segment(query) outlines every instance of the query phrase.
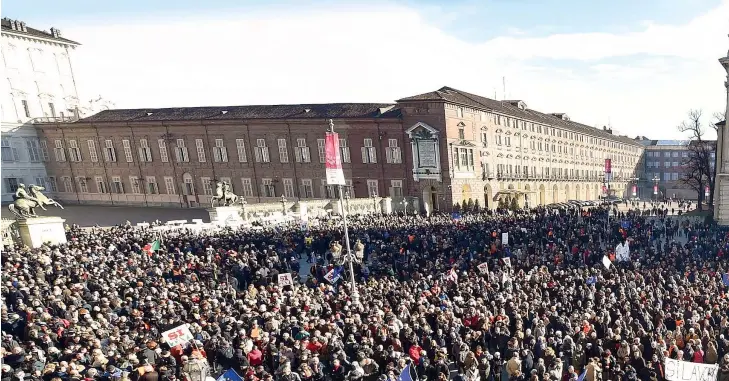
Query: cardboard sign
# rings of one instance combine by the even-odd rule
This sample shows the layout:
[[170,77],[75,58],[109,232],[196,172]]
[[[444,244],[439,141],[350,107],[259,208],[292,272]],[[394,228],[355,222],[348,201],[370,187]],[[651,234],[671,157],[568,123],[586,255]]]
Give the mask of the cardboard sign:
[[281,273],[283,274],[278,274],[278,285],[281,286],[293,286],[293,281],[292,277],[290,273]]
[[477,267],[482,274],[487,274],[488,272],[488,264],[486,262],[479,264]]
[[502,232],[501,238],[502,244],[503,245],[508,245],[509,241],[509,233],[507,232]]
[[170,330],[166,331],[162,334],[162,340],[166,343],[171,347],[183,344],[195,339],[190,331],[187,323],[182,325],[177,327]]
[[712,365],[688,362],[665,358],[665,378],[669,381],[716,381],[718,370],[719,369],[717,364]]

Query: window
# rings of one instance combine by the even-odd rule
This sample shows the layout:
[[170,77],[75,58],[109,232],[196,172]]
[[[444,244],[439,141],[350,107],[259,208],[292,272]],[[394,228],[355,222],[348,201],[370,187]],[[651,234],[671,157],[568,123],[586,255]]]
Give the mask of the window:
[[64,150],[62,141],[57,139],[54,143],[55,143],[54,153],[57,162],[64,162],[66,161],[65,152]]
[[170,176],[165,176],[164,179],[166,191],[166,194],[175,194],[175,187],[174,178]]
[[73,187],[71,179],[71,177],[67,176],[63,176],[62,179],[63,186],[64,188],[64,192],[69,193],[73,193]]
[[349,194],[350,198],[356,198],[356,193],[352,183],[352,179],[345,179],[346,187],[347,191]]
[[398,146],[398,139],[388,139],[388,147],[386,153],[386,159],[388,164],[402,164],[402,159],[401,150]]
[[664,181],[669,181],[671,178],[671,173],[665,172],[663,177]]
[[153,176],[147,176],[146,179],[147,186],[147,190],[149,194],[158,194],[159,192],[158,186],[156,180],[157,179]]
[[271,178],[265,178],[263,179],[262,180],[261,187],[261,191],[262,197],[275,197],[275,189]]
[[673,162],[672,163],[672,167],[677,167],[679,166],[679,162],[675,161]]
[[236,139],[236,145],[238,156],[239,162],[247,162],[247,157],[245,145],[245,140],[243,139]]
[[317,139],[317,144],[319,159],[320,163],[325,163],[326,159],[325,146],[325,139]]
[[391,187],[390,196],[393,198],[402,198],[403,196],[403,181],[401,180],[391,180]]
[[49,157],[47,145],[47,141],[45,140],[41,140],[40,142],[40,146],[42,158],[43,161],[46,162],[49,160]]
[[366,164],[371,162],[372,164],[377,163],[376,150],[373,144],[373,140],[370,138],[365,138],[363,143],[363,147],[361,148],[362,158],[362,163]]
[[669,152],[664,152],[664,157],[670,157],[671,155],[671,153]]
[[179,162],[189,162],[189,157],[187,147],[186,147],[184,139],[176,139],[176,147],[175,151],[176,161]]
[[215,145],[213,153],[214,155],[214,161],[220,163],[227,163],[228,161],[227,148],[225,147],[223,139],[215,139]]
[[[79,194],[80,193],[89,193],[89,191],[88,184],[86,179],[82,177],[77,177],[76,180],[77,185]],[[103,184],[103,179],[102,181],[102,186]]]
[[35,185],[39,186],[45,189],[47,188],[46,181],[47,180],[43,177],[35,177]]
[[148,144],[148,140],[146,139],[140,139],[139,144],[140,144],[139,151],[139,158],[140,162],[152,162],[152,156],[151,149]]
[[1,141],[0,146],[2,161],[7,162],[17,161],[19,159],[17,151],[11,145],[10,139],[6,137],[2,137],[0,140]]
[[56,177],[52,176],[50,177],[48,177],[48,182],[47,180],[48,186],[48,188],[50,192],[54,193],[58,192],[58,186]]
[[284,196],[287,198],[291,198],[295,197],[294,190],[293,180],[290,178],[284,178],[283,181],[284,192]]
[[87,140],[88,149],[89,149],[90,158],[91,162],[98,162],[98,156],[95,145],[95,141],[93,140]]
[[241,191],[241,195],[244,197],[253,197],[253,190],[252,183],[250,178],[242,178],[241,181],[242,187]]
[[124,153],[125,155],[126,162],[133,162],[133,158],[131,146],[130,141],[126,139],[124,139],[123,141],[122,139]]
[[[481,135],[482,146],[484,147],[488,147],[488,136],[486,132],[482,132]],[[532,150],[533,148],[533,141],[532,143]]]
[[206,158],[203,139],[195,139],[196,148],[198,159],[200,163],[206,162]]
[[115,176],[111,178],[111,189],[112,193],[121,194],[125,193],[124,192],[124,184],[121,180],[121,177],[117,176]]
[[51,116],[56,117],[56,112],[55,107],[53,103],[49,103],[48,105]]
[[[496,144],[500,146],[501,144],[502,146],[502,136],[499,134],[497,134],[496,137]],[[534,143],[533,141],[532,143]]]
[[164,139],[158,139],[158,144],[160,155],[160,161],[165,163],[168,162],[168,154],[167,147],[166,143]]
[[677,173],[673,172],[671,178],[672,176],[672,180],[677,181],[675,180],[679,180],[679,173]]
[[263,163],[270,163],[269,151],[268,146],[267,148],[265,139],[257,139],[256,142],[255,154],[255,158],[256,162]]
[[682,152],[682,156],[683,158],[687,158],[688,156],[688,152]]
[[378,180],[367,180],[368,197],[374,197],[378,196]]
[[8,193],[14,193],[17,191],[18,187],[22,180],[21,180],[17,178],[13,178],[9,177],[10,178],[5,178],[5,185]]
[[115,151],[112,140],[105,140],[105,147],[104,152],[105,160],[108,162],[116,162],[116,156]]
[[321,185],[320,190],[321,198],[328,199],[333,199],[337,198],[337,196],[335,190],[335,186],[331,185],[327,185],[327,183],[326,179],[322,179],[321,181]]
[[68,149],[69,153],[70,161],[75,162],[80,162],[82,161],[81,152],[79,148],[76,140],[69,140],[69,147]]
[[283,163],[288,163],[288,153],[286,143],[286,139],[277,139],[280,162]]
[[506,136],[504,139],[505,141],[505,145],[508,147],[512,146],[511,145],[511,143],[510,136]]
[[140,180],[135,176],[130,176],[129,179],[131,186],[131,193],[134,194],[139,194],[141,193]]
[[463,108],[461,107],[457,107],[457,115],[459,118],[463,118]]
[[195,193],[194,185],[192,177],[188,174],[184,174],[183,177],[184,189],[185,195],[194,195]]
[[453,161],[456,168],[461,171],[474,171],[474,166],[473,149],[467,148],[454,148],[453,157]]
[[311,161],[309,148],[306,144],[306,138],[297,138],[296,157],[296,161],[300,163],[310,163]]
[[458,132],[458,138],[461,140],[465,140],[465,129],[463,127],[459,127]]
[[313,191],[312,180],[310,179],[302,179],[301,190],[301,195],[299,195],[303,198],[309,199],[313,198]]
[[30,114],[29,105],[27,100],[21,100],[22,108],[23,106],[24,112],[26,117],[30,118]]
[[672,157],[676,158],[679,157],[679,152],[675,151],[677,152],[672,152]]
[[670,168],[671,162],[667,161],[665,162],[664,163],[664,167],[668,168],[669,166]]
[[207,195],[211,195],[213,194],[212,187],[212,183],[210,178],[208,177],[200,177],[203,188],[203,194]]
[[[97,188],[97,193],[108,193],[107,185],[103,177],[99,176],[95,176],[95,180]],[[115,193],[124,193],[123,186],[120,176],[116,176],[112,178],[114,190]],[[84,180],[81,184],[85,184]]]
[[351,162],[350,151],[346,139],[341,138],[340,137],[339,142],[341,153],[341,158],[343,163],[349,163]]
[[41,162],[41,157],[40,150],[38,140],[34,138],[26,138],[25,142],[28,154],[28,157],[31,162]]

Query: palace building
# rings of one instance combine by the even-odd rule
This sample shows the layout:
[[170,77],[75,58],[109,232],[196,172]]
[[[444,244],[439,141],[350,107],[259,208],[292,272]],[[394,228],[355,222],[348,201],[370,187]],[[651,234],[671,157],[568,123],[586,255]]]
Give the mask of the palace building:
[[454,203],[477,202],[482,207],[495,208],[498,200],[515,198],[519,204],[531,206],[571,200],[594,200],[605,195],[604,178],[605,159],[611,159],[612,170],[609,193],[622,197],[637,169],[644,147],[633,139],[575,122],[563,113],[543,113],[530,109],[523,100],[498,101],[447,87],[432,92],[403,98],[391,104],[316,104],[109,110],[72,123],[36,123],[37,134],[48,151],[43,153],[49,177],[58,191],[55,198],[64,203],[198,207],[209,205],[215,180],[230,181],[236,193],[251,203],[276,201],[283,195],[288,199],[334,199],[336,191],[325,184],[324,141],[329,119],[333,120],[340,139],[341,154],[350,197],[392,197],[394,206],[405,200],[423,211],[450,210]]

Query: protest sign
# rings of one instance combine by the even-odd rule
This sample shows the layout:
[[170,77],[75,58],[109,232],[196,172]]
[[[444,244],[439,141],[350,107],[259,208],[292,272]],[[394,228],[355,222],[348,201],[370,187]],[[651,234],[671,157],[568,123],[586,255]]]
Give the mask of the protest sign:
[[711,364],[694,363],[665,358],[665,378],[669,381],[716,381],[718,370],[718,364],[709,365]]
[[507,257],[506,257],[502,259],[504,263],[507,267],[511,267],[511,258]]
[[488,264],[486,262],[479,264],[477,267],[482,274],[487,274],[488,272]]
[[611,262],[608,256],[604,256],[602,260],[602,262],[604,266],[606,269],[610,269],[611,263]]
[[501,235],[502,246],[503,245],[508,245],[509,241],[509,233],[507,232],[503,232]]
[[293,281],[292,277],[290,273],[281,273],[283,274],[278,274],[278,282],[279,286],[291,286],[293,285]]
[[162,334],[162,338],[165,343],[172,347],[179,345],[184,344],[194,339],[194,337],[186,324],[184,324],[170,330],[166,331]]

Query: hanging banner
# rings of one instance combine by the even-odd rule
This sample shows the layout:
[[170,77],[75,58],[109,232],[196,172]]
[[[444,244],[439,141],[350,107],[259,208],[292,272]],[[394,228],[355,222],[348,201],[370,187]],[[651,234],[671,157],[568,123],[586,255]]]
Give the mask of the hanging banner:
[[340,152],[338,133],[327,132],[325,142],[325,164],[327,185],[346,185],[342,168],[341,151]]
[[607,196],[608,192],[607,188],[604,184],[602,187],[602,194],[605,196]]
[[705,186],[705,194],[706,198],[708,198],[710,194],[710,190],[709,186]]
[[634,185],[632,187],[632,196],[635,197],[637,196],[637,187],[638,186]]
[[654,185],[653,190],[653,194],[656,195],[658,194],[658,185]]
[[665,358],[665,379],[669,381],[716,381],[719,367],[715,364],[709,365],[710,364],[694,363]]
[[610,174],[611,172],[611,159],[605,159],[605,166],[604,171],[606,174]]

